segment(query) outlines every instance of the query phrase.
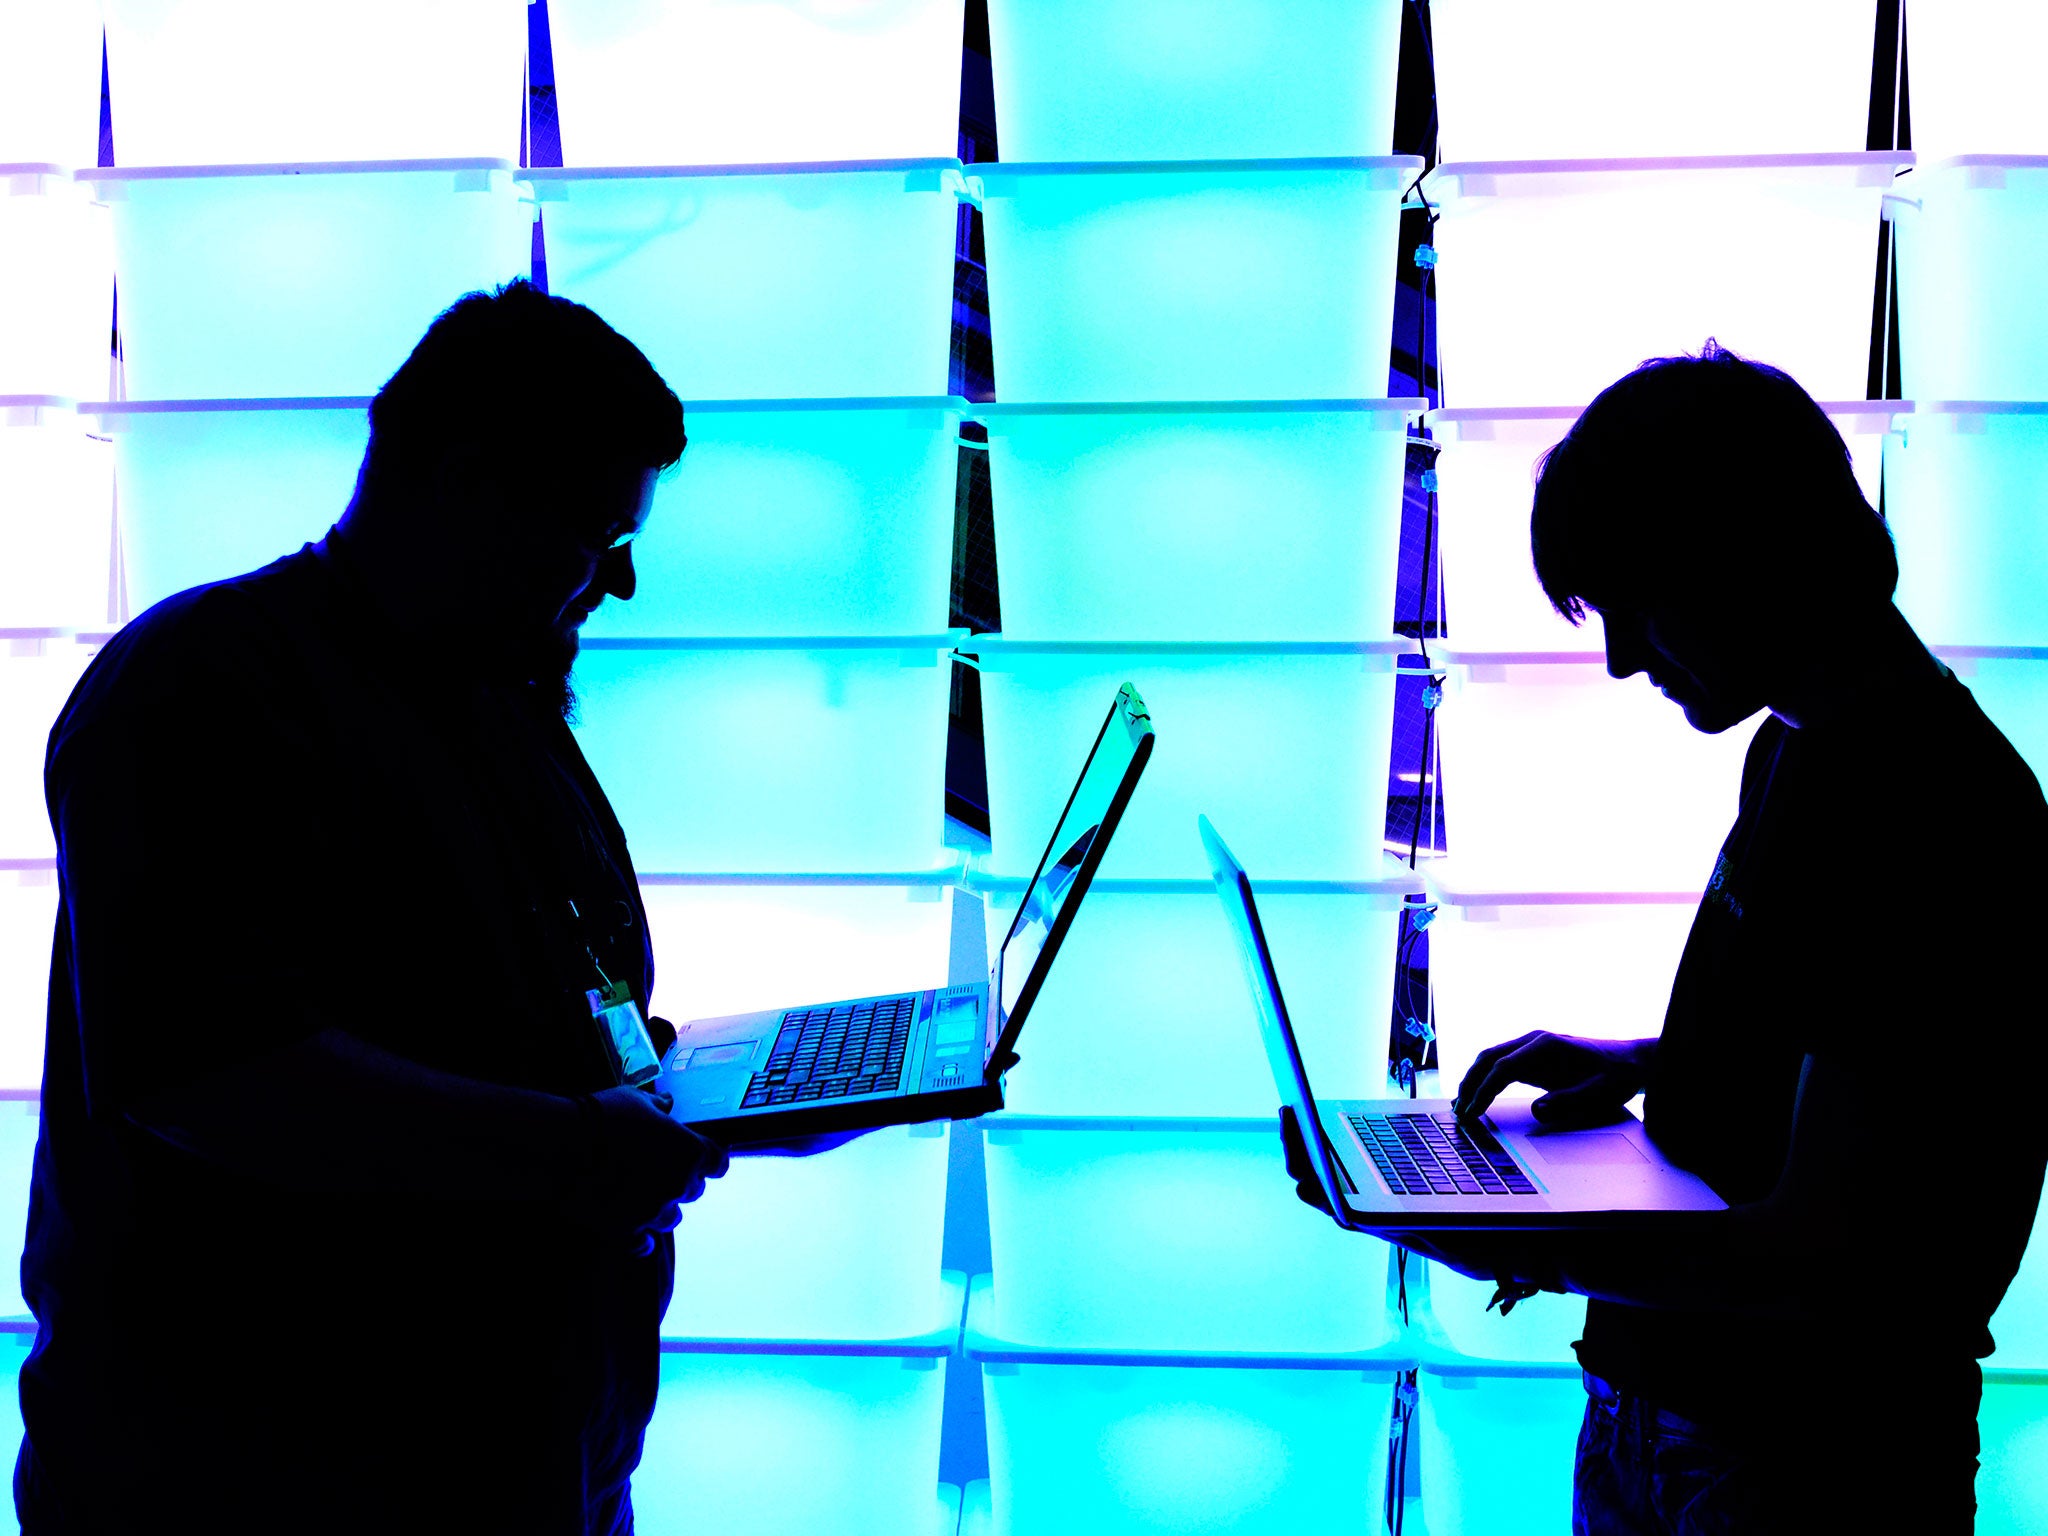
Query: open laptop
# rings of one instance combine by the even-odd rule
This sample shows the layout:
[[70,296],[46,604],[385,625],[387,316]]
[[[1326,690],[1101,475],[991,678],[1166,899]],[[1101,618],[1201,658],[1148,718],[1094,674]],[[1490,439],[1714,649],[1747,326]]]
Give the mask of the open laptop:
[[1283,1108],[1292,1111],[1330,1210],[1343,1227],[1386,1235],[1456,1229],[1558,1229],[1658,1225],[1727,1206],[1703,1181],[1666,1160],[1633,1115],[1598,1129],[1567,1131],[1541,1127],[1526,1104],[1500,1101],[1476,1120],[1457,1117],[1449,1099],[1316,1100],[1308,1080],[1246,872],[1205,817],[1197,818],[1216,886],[1238,943],[1261,1034]]
[[735,1145],[928,1120],[976,1116],[1003,1107],[1000,1059],[1010,1052],[1078,911],[1153,748],[1154,733],[1141,696],[1127,683],[1115,697],[991,968],[988,982],[782,1008],[685,1023],[664,1061],[656,1084],[674,1097],[674,1114],[708,1136]]

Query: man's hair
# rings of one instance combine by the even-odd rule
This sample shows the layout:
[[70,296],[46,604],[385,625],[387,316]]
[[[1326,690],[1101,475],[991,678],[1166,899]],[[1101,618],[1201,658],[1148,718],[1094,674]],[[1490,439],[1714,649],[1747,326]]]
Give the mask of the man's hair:
[[403,500],[454,446],[468,446],[505,465],[509,479],[540,494],[578,482],[597,467],[662,471],[678,462],[686,444],[681,402],[639,350],[588,308],[543,292],[522,278],[490,292],[468,293],[439,315],[370,405],[370,441],[358,483],[362,500]]
[[1699,355],[1651,359],[1603,391],[1539,463],[1531,520],[1531,548],[1538,579],[1556,611],[1577,624],[1589,607],[1638,608],[1672,600],[1703,602],[1753,614],[1792,607],[1824,616],[1847,613],[1890,600],[1899,570],[1889,531],[1855,480],[1845,442],[1825,412],[1789,374],[1730,353],[1710,339]]

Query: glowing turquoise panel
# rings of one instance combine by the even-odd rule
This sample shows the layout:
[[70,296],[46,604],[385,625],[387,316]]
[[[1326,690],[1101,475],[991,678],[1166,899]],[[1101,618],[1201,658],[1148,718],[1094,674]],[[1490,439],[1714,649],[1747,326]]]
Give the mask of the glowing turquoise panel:
[[1489,1378],[1422,1372],[1417,1436],[1409,1455],[1420,1455],[1421,1510],[1431,1536],[1549,1536],[1570,1529],[1575,1447],[1586,1399],[1577,1368],[1561,1375]]
[[575,675],[582,702],[578,737],[625,829],[642,871],[772,871],[833,872],[930,868],[940,861],[950,668],[939,665],[940,647],[928,636],[918,647],[796,647],[585,650]]
[[138,400],[372,395],[404,360],[432,319],[462,294],[527,274],[531,248],[531,203],[523,202],[504,162],[419,162],[405,167],[312,166],[82,173],[113,206],[127,397]]
[[742,175],[698,168],[532,173],[544,210],[551,291],[590,305],[639,346],[683,399],[943,395],[948,381],[957,188],[962,188],[957,161],[924,159],[837,169]]
[[76,399],[103,396],[110,376],[109,332],[113,313],[113,244],[108,211],[93,204],[89,191],[47,165],[16,166],[0,162],[0,396],[49,394]]
[[2039,657],[2018,659],[2000,658],[1967,659],[1951,655],[1943,657],[1960,676],[1992,722],[1997,725],[2039,778],[2048,780],[2048,660]]
[[1970,152],[2009,154],[2048,154],[2048,98],[2035,88],[2038,62],[2048,51],[2048,11],[2025,0],[1921,0],[1910,8],[1911,123],[1913,144],[1926,160]]
[[1624,892],[1702,889],[1736,810],[1743,760],[1754,722],[1710,737],[1691,728],[1680,709],[1640,676],[1617,681],[1604,670],[1595,623],[1593,660],[1502,664],[1445,651],[1451,681],[1438,715],[1450,845],[1462,859],[1547,889],[1599,886]]
[[1975,1490],[1978,1503],[1975,1531],[1981,1536],[2035,1536],[2048,1525],[2048,1423],[2048,1382],[1992,1382],[1985,1386],[1978,1422],[1982,1450]]
[[[1212,889],[1097,881],[1059,952],[1057,963],[1030,1012],[1019,1067],[1006,1079],[1006,1106],[1018,1112],[1059,1115],[1271,1115],[1277,1101],[1232,937]],[[1388,1016],[1403,879],[1388,879],[1377,893],[1277,893],[1259,884],[1260,914],[1313,1082],[1319,1094],[1356,1097],[1380,1094],[1386,1086]],[[985,896],[990,942],[999,945],[1014,917],[1022,880]]]
[[759,405],[697,404],[687,407],[688,448],[680,465],[660,484],[651,518],[632,548],[639,586],[632,602],[601,605],[584,629],[587,636],[816,635],[895,634],[937,631],[948,621],[961,400],[873,401],[783,409]]
[[1391,272],[1397,249],[1400,196],[1423,167],[1414,157],[1265,163],[1224,161],[1159,166],[981,165],[974,169],[983,186],[991,329],[997,340],[1002,398],[1018,402],[1363,399],[1384,392],[1394,285],[1360,275]]
[[676,1022],[947,983],[953,892],[942,884],[950,872],[934,871],[920,883],[733,882],[674,884],[652,879],[641,886],[656,963],[654,1011]]
[[987,407],[991,485],[995,505],[1004,633],[1017,639],[1352,640],[1387,634],[1392,627],[1407,419],[1421,401],[1308,402],[1282,408]]
[[[1437,0],[1429,10],[1435,77],[1446,154],[1462,159],[1521,159],[1629,155],[1692,155],[1862,150],[1866,142],[1875,0],[1806,0],[1790,7],[1775,0],[1719,0],[1711,7],[1642,3],[1636,0]],[[1920,140],[1919,17],[1913,27],[1913,137]]]
[[564,158],[571,165],[762,163],[952,155],[958,146],[963,0],[781,0],[735,5],[725,0],[666,0],[659,4],[620,5],[617,0],[555,0],[548,13]]
[[[1554,612],[1535,577],[1529,542],[1529,522],[1537,461],[1576,421],[1578,406],[1456,408],[1431,412],[1426,420],[1432,437],[1444,448],[1437,457],[1439,533],[1444,589],[1449,595],[1453,628],[1460,650],[1491,652],[1548,652],[1600,650],[1603,636],[1596,622],[1576,628]],[[1841,402],[1825,407],[1846,441],[1858,482],[1873,507],[1878,503],[1882,444],[1891,420],[1890,409],[1863,402]],[[1699,451],[1708,455],[1729,424],[1700,422]]]
[[90,657],[85,647],[63,640],[16,639],[0,646],[0,860],[41,860],[54,858],[55,850],[43,797],[42,768],[48,733]]
[[983,1120],[994,1289],[987,1327],[1005,1340],[1037,1346],[1192,1351],[1237,1350],[1342,1353],[1379,1348],[1393,1342],[1397,1325],[1387,1306],[1388,1247],[1376,1239],[1348,1233],[1295,1198],[1271,1111],[1259,1119],[1126,1121],[1042,1120],[1005,1114]]
[[943,1359],[804,1355],[663,1353],[658,1401],[632,1485],[637,1525],[648,1532],[714,1531],[723,1536],[896,1536],[933,1529],[945,1365]]
[[97,160],[101,39],[100,6],[93,0],[34,0],[10,5],[0,12],[0,163],[52,162],[69,167],[92,164]]
[[[39,1104],[33,1099],[0,1099],[0,1261],[4,1261],[4,1271],[0,1271],[0,1320],[27,1317],[27,1306],[20,1293],[20,1256],[25,1239],[31,1173],[40,1124]],[[4,1430],[0,1430],[0,1451],[5,1451]],[[5,1344],[0,1342],[0,1356],[5,1354]],[[13,1427],[19,1433],[18,1421]]]
[[1449,1097],[1480,1050],[1537,1028],[1607,1040],[1645,1038],[1659,1033],[1677,966],[1710,864],[1696,875],[1692,886],[1650,897],[1514,885],[1464,871],[1462,855],[1429,865],[1427,878],[1440,915],[1430,930],[1432,990],[1436,1005],[1442,1092]]
[[1904,428],[1888,449],[1886,514],[1900,559],[1897,605],[1926,641],[1938,645],[2048,647],[2048,449],[2048,405],[1999,404],[1952,406],[1934,401],[1899,419]]
[[110,616],[113,461],[108,445],[92,436],[88,423],[46,401],[0,396],[0,635],[105,627]]
[[742,1157],[690,1207],[677,1234],[677,1284],[662,1327],[666,1335],[832,1339],[911,1337],[941,1325],[948,1295],[941,1283],[941,1241],[945,1214],[949,1126],[942,1124],[888,1127],[827,1153],[807,1158]]
[[183,589],[256,569],[323,535],[348,505],[368,438],[367,400],[269,401],[254,409],[212,406],[203,401],[95,406],[102,429],[114,442],[120,500],[123,571],[129,611],[134,614]]
[[1697,351],[1709,336],[1734,351],[1785,369],[1818,399],[1855,400],[1866,391],[1870,325],[1870,274],[1879,207],[1900,155],[1728,157],[1674,169],[1665,161],[1440,164],[1423,189],[1444,211],[1435,231],[1441,353],[1450,401],[1459,407],[1584,402],[1649,356]]
[[[0,1334],[0,1456],[10,1465],[17,1456],[23,1431],[19,1405],[18,1374],[35,1336],[32,1332]],[[0,1502],[0,1531],[12,1536],[18,1529],[12,1501]]]
[[1205,812],[1230,831],[1247,867],[1266,880],[1372,878],[1379,875],[1394,685],[1390,654],[1338,649],[1145,651],[1142,647],[1045,649],[980,640],[994,871],[1028,875],[1034,868],[1118,686],[1134,683],[1151,710],[1160,740],[1102,867],[1106,877],[1206,879],[1207,867],[1194,819]]
[[2048,301],[2038,281],[2038,253],[2048,238],[2048,158],[1975,154],[1923,165],[1899,186],[1900,199],[1887,204],[1898,233],[1899,342],[1904,392],[1923,400],[2015,401],[2048,399]]
[[991,0],[988,19],[996,108],[1004,153],[1016,160],[1075,161],[1386,154],[1390,144],[1400,36],[1401,0],[1157,0],[1107,5],[1098,0]]
[[[0,870],[0,1089],[29,1089],[41,1087],[46,1030],[47,990],[58,895],[53,869]],[[9,1268],[1,1285],[14,1283],[15,1271]],[[0,1226],[0,1233],[15,1232],[19,1224],[12,1228]],[[6,1107],[0,1103],[0,1121],[5,1121]],[[0,1168],[0,1180],[13,1177]],[[25,1182],[27,1163],[19,1164]],[[0,1222],[9,1218],[0,1208]]]
[[1492,1282],[1478,1282],[1430,1261],[1411,1256],[1406,1275],[1410,1314],[1422,1336],[1435,1348],[1463,1360],[1576,1365],[1572,1342],[1581,1336],[1586,1316],[1583,1297],[1545,1292],[1518,1302],[1510,1314],[1503,1316],[1497,1307],[1488,1310],[1496,1288]]
[[476,156],[517,157],[527,20],[522,0],[355,0],[347,6],[277,4],[274,0],[104,0],[111,93],[120,101],[116,140],[123,165],[176,165]]
[[2048,1201],[2038,1207],[2032,1238],[2019,1270],[1991,1322],[1996,1351],[1987,1364],[1996,1368],[2048,1371]]

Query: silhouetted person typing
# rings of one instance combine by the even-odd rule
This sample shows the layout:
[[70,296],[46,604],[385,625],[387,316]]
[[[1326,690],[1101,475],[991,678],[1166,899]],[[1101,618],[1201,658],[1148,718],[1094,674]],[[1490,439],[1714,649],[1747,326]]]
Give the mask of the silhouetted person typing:
[[347,514],[324,539],[258,571],[171,597],[120,631],[95,660],[52,731],[45,775],[62,889],[24,1285],[41,1330],[21,1378],[26,1428],[14,1489],[27,1532],[628,1531],[627,1483],[656,1394],[658,1325],[672,1288],[674,1221],[726,1156],[616,1077],[585,994],[610,980],[646,1007],[653,978],[644,914],[623,835],[565,724],[578,627],[600,602],[634,593],[629,540],[647,516],[655,474],[684,452],[682,406],[638,351],[590,312],[521,284],[464,299],[439,318],[371,406],[371,443]]
[[1646,1089],[1646,1127],[1670,1158],[1704,1177],[1732,1207],[1673,1235],[1449,1236],[1411,1245],[1474,1277],[1589,1296],[1580,1356],[1590,1394],[1577,1457],[1575,1530],[1590,1536],[1660,1533],[1970,1530],[1980,1372],[1990,1317],[2019,1265],[2041,1187],[2048,1120],[2031,1101],[2043,1078],[2040,937],[2048,927],[2048,812],[2033,773],[1891,604],[1898,569],[1888,533],[1857,488],[1840,435],[1797,383],[1710,346],[1702,357],[1653,361],[1602,393],[1542,464],[1531,517],[1535,568],[1547,595],[1567,618],[1600,617],[1612,675],[1646,674],[1701,732],[1720,733],[1768,708],[1747,755],[1736,821],[1710,874],[1658,1037],[1619,1044],[1532,1033],[1482,1052],[1459,1088],[1459,1110],[1478,1115],[1513,1083],[1538,1087],[1537,1118],[1562,1126],[1601,1124]]

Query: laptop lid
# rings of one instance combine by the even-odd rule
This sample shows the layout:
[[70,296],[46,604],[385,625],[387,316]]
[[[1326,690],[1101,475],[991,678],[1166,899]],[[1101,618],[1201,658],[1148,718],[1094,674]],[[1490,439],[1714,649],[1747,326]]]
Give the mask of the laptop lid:
[[1204,814],[1197,820],[1217,891],[1236,941],[1281,1105],[1291,1111],[1329,1209],[1340,1226],[1348,1225],[1342,1214],[1347,1208],[1344,1192],[1350,1185],[1324,1132],[1255,903],[1248,875]]
[[985,1042],[985,1066],[1001,1052],[1012,1050],[1024,1019],[1087,892],[1153,748],[1154,734],[1143,699],[1127,682],[1118,691],[991,967]]

